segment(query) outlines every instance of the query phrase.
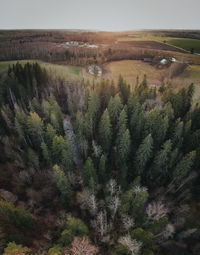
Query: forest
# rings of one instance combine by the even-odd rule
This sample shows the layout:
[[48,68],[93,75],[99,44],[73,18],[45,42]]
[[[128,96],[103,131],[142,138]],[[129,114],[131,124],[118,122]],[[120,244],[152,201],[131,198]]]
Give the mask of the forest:
[[115,255],[198,255],[200,247],[200,198],[200,103],[193,103],[194,83],[175,90],[163,83],[159,88],[148,86],[148,76],[144,75],[142,82],[136,77],[136,85],[133,89],[120,75],[117,83],[104,79],[89,81],[84,79],[79,81],[57,78],[36,63],[27,63],[23,65],[18,63],[9,66],[6,72],[0,74],[0,221],[0,253],[4,255]]

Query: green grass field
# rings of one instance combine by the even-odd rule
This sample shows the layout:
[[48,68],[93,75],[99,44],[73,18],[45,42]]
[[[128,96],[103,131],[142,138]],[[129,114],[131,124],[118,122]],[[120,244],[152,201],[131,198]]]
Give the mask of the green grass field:
[[188,51],[191,51],[192,47],[194,49],[194,53],[200,53],[200,40],[195,39],[183,38],[170,38],[172,39],[167,39],[166,42],[171,45],[175,45],[174,46],[182,48]]
[[51,72],[51,74],[61,78],[83,78],[83,69],[82,67],[66,65],[61,65],[48,63],[37,60],[21,60],[17,61],[1,61],[0,64],[0,73],[6,71],[10,64],[11,65],[15,64],[18,62],[22,64],[23,65],[27,63],[27,62],[32,63],[39,63],[42,67],[47,69],[47,71]]
[[163,42],[177,47],[181,48],[190,52],[192,48],[194,49],[194,53],[200,53],[200,40],[196,39],[184,38],[168,37],[161,33],[158,33],[158,35],[148,32],[146,33],[142,32],[140,33],[130,34],[130,35],[126,37],[122,37],[118,38],[118,41],[154,41]]

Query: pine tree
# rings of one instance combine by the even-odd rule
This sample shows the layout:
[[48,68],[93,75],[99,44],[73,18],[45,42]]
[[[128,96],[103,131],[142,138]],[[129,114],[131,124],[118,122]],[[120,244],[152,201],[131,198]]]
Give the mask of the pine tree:
[[39,158],[38,156],[34,150],[30,148],[28,148],[27,153],[27,162],[28,166],[29,166],[37,170],[39,169]]
[[30,112],[30,116],[28,118],[27,123],[28,127],[28,131],[31,137],[33,142],[38,146],[39,145],[40,147],[40,144],[43,140],[44,131],[43,130],[43,122],[40,117],[39,117],[37,113],[33,112],[35,113]]
[[128,108],[129,106],[130,118],[130,129],[131,133],[134,138],[134,142],[135,146],[136,147],[139,143],[140,142],[144,127],[145,119],[144,111],[144,107],[140,104],[138,100],[132,97],[130,97],[129,103]]
[[163,119],[161,115],[161,114],[157,108],[153,108],[149,113],[145,122],[145,126],[144,135],[146,136],[151,133],[154,141],[154,147],[156,147],[156,148],[160,146],[164,140],[167,132],[168,126],[168,118],[166,115]]
[[177,181],[179,181],[187,176],[193,165],[196,157],[196,151],[192,151],[184,156],[178,163],[175,168],[173,172],[173,179]]
[[167,140],[162,146],[162,149],[156,154],[153,162],[153,166],[152,175],[155,176],[159,174],[159,173],[163,174],[162,173],[166,174],[169,167],[169,163],[168,165],[171,150],[172,146],[171,140]]
[[88,103],[88,109],[86,117],[86,129],[88,136],[89,137],[93,137],[95,130],[97,122],[99,117],[100,105],[101,104],[99,96],[97,93],[98,92],[93,91],[89,96]]
[[56,184],[58,189],[61,193],[62,195],[67,197],[70,198],[71,198],[72,192],[71,185],[67,177],[64,172],[58,165],[54,165],[53,169],[55,176],[56,180]]
[[136,150],[135,163],[135,168],[138,174],[142,174],[144,171],[145,167],[147,163],[151,157],[152,155],[153,143],[153,139],[150,133],[142,142],[139,147],[137,151]]
[[116,151],[116,161],[121,165],[126,162],[130,153],[131,145],[130,133],[128,129],[125,129],[127,130],[123,133],[118,137],[117,136]]
[[104,155],[101,155],[101,157],[99,161],[98,173],[98,177],[101,184],[104,184],[106,180],[106,174],[105,159]]
[[126,130],[128,126],[128,118],[126,110],[126,107],[124,107],[121,112],[119,116],[118,122],[117,125],[118,135],[116,136],[119,136],[123,134]]
[[56,131],[51,124],[48,123],[46,128],[46,132],[45,135],[48,146],[51,147],[52,145],[53,140],[56,135]]
[[120,97],[121,97],[123,103],[125,104],[127,103],[130,92],[130,86],[126,84],[126,83],[123,79],[121,75],[119,77],[118,84],[118,88],[120,93]]
[[119,94],[116,94],[114,98],[112,96],[110,99],[108,106],[108,110],[110,117],[111,122],[113,127],[115,127],[117,123],[120,113],[123,107]]
[[61,110],[60,107],[56,101],[55,99],[52,103],[51,101],[51,106],[50,121],[53,126],[59,134],[63,134],[63,115]]
[[25,111],[20,111],[22,112],[17,112],[15,118],[15,127],[17,131],[20,138],[20,139],[24,140],[25,143],[29,142],[27,140],[27,117],[25,113],[23,112]]
[[51,159],[50,154],[48,149],[48,145],[47,147],[46,143],[42,142],[41,144],[42,154],[45,161],[48,167],[49,166],[51,165]]
[[62,151],[65,150],[66,150],[66,143],[65,139],[61,136],[56,136],[58,135],[54,136],[52,146],[52,152],[54,159],[55,162],[60,163],[60,162],[62,159]]
[[61,164],[65,171],[66,170],[72,170],[73,162],[73,151],[71,143],[66,136],[64,139],[62,136],[56,136],[58,135],[54,136],[52,146],[52,153],[54,158],[54,162],[58,164]]
[[92,182],[93,180],[97,185],[97,177],[96,170],[93,163],[92,159],[89,157],[86,161],[84,166],[83,173],[83,177],[84,185],[88,187],[91,185],[91,178],[93,178]]
[[173,133],[172,139],[173,145],[173,146],[177,146],[175,147],[180,148],[182,145],[183,139],[182,135],[183,137],[183,131],[184,125],[180,118],[179,117],[176,121],[175,126]]
[[127,184],[127,180],[128,168],[126,164],[123,164],[122,167],[121,165],[117,171],[117,180],[120,186],[125,189]]
[[100,142],[103,149],[106,154],[108,154],[110,149],[112,138],[112,128],[111,126],[109,114],[107,109],[106,109],[103,114],[100,121],[99,126],[99,132]]

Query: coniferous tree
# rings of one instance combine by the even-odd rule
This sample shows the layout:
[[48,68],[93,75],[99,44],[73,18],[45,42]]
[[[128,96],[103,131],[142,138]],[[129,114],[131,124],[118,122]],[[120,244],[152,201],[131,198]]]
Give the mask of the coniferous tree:
[[126,129],[124,133],[122,133],[118,138],[117,136],[116,151],[116,161],[120,163],[120,165],[121,165],[126,162],[130,153],[131,146],[131,142],[130,133],[128,129]]
[[196,155],[196,151],[192,151],[184,156],[178,163],[175,168],[173,172],[173,179],[177,181],[179,181],[185,177],[187,176],[193,165],[195,160]]
[[97,177],[96,170],[93,163],[92,159],[89,157],[86,161],[84,166],[83,173],[83,177],[84,185],[88,187],[91,185],[91,178],[93,178],[92,182],[98,183],[97,182]]
[[137,151],[136,150],[135,163],[135,168],[138,174],[143,174],[145,167],[147,163],[151,157],[152,155],[153,143],[153,139],[150,133],[142,142],[139,147]]
[[42,154],[45,161],[48,167],[49,166],[51,165],[51,159],[50,154],[48,149],[48,145],[47,147],[46,143],[42,142],[41,144]]
[[51,124],[48,123],[46,128],[46,132],[45,135],[48,146],[51,147],[52,145],[53,140],[56,135],[56,131]]
[[99,126],[99,132],[100,142],[103,149],[106,154],[108,154],[110,149],[112,138],[112,127],[110,121],[109,113],[107,109],[106,109],[103,114],[100,121]]
[[149,113],[145,122],[145,126],[144,135],[147,136],[150,132],[152,135],[152,137],[154,141],[154,146],[157,147],[164,141],[167,132],[168,126],[168,118],[167,116],[163,118],[162,118],[161,114],[157,108],[153,108]]
[[20,138],[20,139],[24,140],[25,143],[29,142],[27,140],[27,117],[25,113],[23,112],[25,111],[20,111],[22,112],[17,112],[15,118],[15,127],[17,131]]
[[167,140],[162,146],[162,148],[155,156],[153,163],[152,175],[155,176],[165,174],[167,173],[169,166],[169,164],[168,164],[171,151],[172,145],[171,140]]
[[40,117],[39,117],[37,113],[34,112],[34,113],[31,112],[29,117],[28,118],[27,123],[28,127],[28,131],[32,139],[32,140],[36,145],[37,146],[39,145],[40,147],[40,144],[43,140],[44,131],[43,128],[43,122]]
[[145,121],[144,108],[134,96],[130,96],[128,106],[130,114],[130,129],[132,136],[133,138],[134,136],[134,143],[135,147],[138,145],[141,140],[142,132],[143,134],[144,125]]
[[71,185],[67,177],[64,172],[58,165],[54,165],[53,169],[55,176],[56,180],[56,184],[58,189],[61,193],[62,195],[67,197],[70,198],[71,198],[72,192]]
[[113,97],[115,98],[111,97],[108,105],[108,110],[110,117],[111,122],[113,127],[115,127],[117,123],[120,113],[123,107],[119,94],[117,94]]
[[98,175],[100,183],[104,184],[106,180],[106,173],[105,158],[103,154],[102,153],[100,160],[99,160]]
[[54,136],[52,146],[52,153],[54,157],[54,162],[58,163],[56,164],[61,164],[65,171],[66,170],[72,170],[73,162],[73,152],[71,143],[66,136],[64,139],[62,136],[56,136],[58,135]]

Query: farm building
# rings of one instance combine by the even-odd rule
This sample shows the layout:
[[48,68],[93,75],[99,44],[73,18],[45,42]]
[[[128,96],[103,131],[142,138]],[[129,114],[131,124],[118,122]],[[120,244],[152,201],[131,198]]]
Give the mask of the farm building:
[[168,63],[167,58],[166,60],[165,58],[160,61],[160,62],[162,65],[166,65]]

